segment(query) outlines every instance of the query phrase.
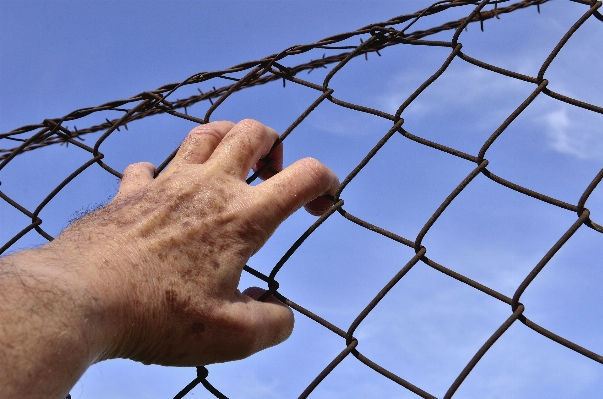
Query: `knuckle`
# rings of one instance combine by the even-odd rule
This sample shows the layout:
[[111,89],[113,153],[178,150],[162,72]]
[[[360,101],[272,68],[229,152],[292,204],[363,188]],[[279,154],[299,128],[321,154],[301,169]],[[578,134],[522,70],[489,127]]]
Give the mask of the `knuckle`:
[[238,123],[242,127],[242,131],[247,135],[257,140],[263,140],[267,136],[275,140],[278,138],[278,134],[271,128],[254,119],[244,119]]
[[205,125],[200,125],[192,129],[189,133],[185,141],[188,143],[192,143],[196,142],[200,138],[208,136],[217,140],[221,140],[223,136],[219,125],[215,124],[207,124]]
[[151,163],[145,162],[138,162],[129,165],[126,167],[123,174],[126,175],[138,175],[147,171],[155,169],[154,168]]
[[258,121],[253,119],[247,118],[245,118],[238,123],[241,125],[247,127],[251,129],[256,129],[260,128],[261,129],[264,125]]

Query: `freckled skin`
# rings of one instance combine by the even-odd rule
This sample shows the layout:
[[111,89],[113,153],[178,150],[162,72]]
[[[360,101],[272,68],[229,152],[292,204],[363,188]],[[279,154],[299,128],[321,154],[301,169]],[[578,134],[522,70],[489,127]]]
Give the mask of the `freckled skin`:
[[[312,214],[323,214],[332,204],[320,195],[336,193],[339,184],[337,178],[327,167],[310,158],[302,159],[282,171],[282,145],[273,146],[279,137],[273,130],[252,119],[237,123],[215,122],[192,129],[168,168],[155,179],[151,163],[132,164],[125,170],[118,194],[108,205],[73,223],[52,242],[38,249],[24,251],[0,259],[0,360],[6,372],[0,373],[0,397],[62,398],[90,364],[109,358],[128,358],[147,364],[194,366],[243,358],[286,340],[293,328],[293,312],[271,295],[265,302],[255,301],[264,291],[258,288],[239,292],[237,288],[242,270],[251,255],[257,252],[284,219],[303,205]],[[244,181],[251,168],[257,170],[267,163],[269,167],[259,176],[266,181],[249,187]]]

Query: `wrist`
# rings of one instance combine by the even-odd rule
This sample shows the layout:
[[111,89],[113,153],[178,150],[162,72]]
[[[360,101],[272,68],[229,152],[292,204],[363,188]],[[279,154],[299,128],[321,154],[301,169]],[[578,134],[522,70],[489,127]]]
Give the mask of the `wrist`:
[[55,321],[63,326],[63,335],[68,334],[74,341],[81,341],[86,363],[93,363],[104,349],[105,344],[101,339],[107,326],[106,320],[108,315],[104,305],[104,301],[94,283],[91,274],[91,268],[86,265],[85,255],[50,243],[40,248],[23,251],[13,256],[20,257],[16,260],[19,277],[23,282],[23,288],[53,311],[48,313],[55,315]]
[[53,241],[39,248],[17,254],[27,256],[28,273],[41,279],[52,289],[62,293],[60,300],[64,303],[60,313],[68,318],[74,330],[79,331],[86,347],[85,359],[88,365],[114,357],[126,324],[130,316],[127,312],[131,294],[126,286],[127,282],[126,276],[119,270],[120,262],[125,264],[125,259],[114,259],[117,253],[109,236],[104,239],[84,240],[85,231],[67,229]]
[[[89,233],[86,224],[81,223],[66,230],[52,242],[41,248],[39,256],[49,259],[48,264],[58,265],[57,269],[49,271],[54,275],[60,273],[62,282],[71,288],[77,298],[79,311],[78,318],[84,322],[81,326],[90,344],[91,363],[114,358],[133,358],[137,347],[144,341],[154,341],[151,336],[155,329],[150,325],[143,323],[151,319],[159,323],[158,317],[153,317],[153,309],[158,308],[152,304],[154,298],[147,293],[152,287],[154,279],[152,268],[141,256],[141,252],[133,252],[130,245],[131,239],[127,233],[111,235],[102,230]],[[145,315],[140,315],[141,309],[145,309]],[[136,283],[142,280],[145,284]]]

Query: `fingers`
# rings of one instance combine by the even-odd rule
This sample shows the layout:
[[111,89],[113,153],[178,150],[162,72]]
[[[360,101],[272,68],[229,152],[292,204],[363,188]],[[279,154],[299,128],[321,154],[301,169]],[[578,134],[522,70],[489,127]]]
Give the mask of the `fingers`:
[[[240,177],[245,178],[252,167],[256,171],[263,169],[259,177],[264,181],[282,170],[283,156],[282,143],[271,151],[272,146],[278,138],[278,134],[272,129],[254,120],[248,119],[235,124],[228,121],[218,121],[198,126],[189,132],[167,170],[181,164],[198,164],[205,163],[212,155],[224,139],[225,143],[219,147],[218,154],[213,157],[218,165],[228,173]],[[270,152],[270,157],[259,159],[267,155]],[[236,127],[232,133],[227,134]]]
[[141,162],[139,163],[135,163],[130,165],[124,170],[118,193],[119,196],[127,195],[138,190],[153,180],[154,178],[155,167],[151,163],[145,162]]
[[265,219],[272,223],[270,227],[274,229],[287,217],[302,206],[306,205],[306,209],[313,215],[319,215],[327,211],[333,203],[325,198],[316,198],[325,194],[334,195],[340,185],[336,174],[323,164],[312,158],[306,158],[296,162],[268,180],[255,187],[260,192],[257,206]]
[[[252,354],[285,341],[291,335],[294,325],[294,316],[292,311],[289,307],[277,300],[274,296],[269,296],[265,302],[261,302],[247,299],[243,301],[233,304],[231,317],[241,322],[240,331],[244,332],[238,336],[240,342],[232,342],[231,345],[239,348],[241,357],[246,357]],[[257,287],[251,287],[243,291],[242,297],[247,297],[258,298],[266,291]]]
[[249,172],[259,159],[265,156],[270,150],[278,138],[278,134],[272,129],[254,120],[249,119],[245,119],[236,124],[226,135],[214,151],[208,162],[215,165],[225,172],[240,179],[245,179]]
[[191,130],[181,145],[176,155],[170,165],[193,164],[200,164],[206,162],[223,138],[232,128],[235,124],[228,121],[216,121],[207,124],[198,126]]

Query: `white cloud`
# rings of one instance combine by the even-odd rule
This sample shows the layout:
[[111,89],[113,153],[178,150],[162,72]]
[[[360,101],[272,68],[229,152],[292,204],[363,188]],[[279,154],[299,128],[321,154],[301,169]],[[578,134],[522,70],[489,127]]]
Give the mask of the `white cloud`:
[[531,393],[537,392],[546,398],[552,392],[557,392],[560,397],[581,397],[598,385],[601,374],[596,363],[589,361],[530,330],[517,321],[495,344],[479,363],[459,390],[459,397],[477,397],[491,399],[510,397],[530,397]]
[[601,121],[601,115],[594,114],[578,115],[565,107],[549,111],[542,116],[536,118],[536,122],[540,125],[545,127],[549,146],[554,150],[561,153],[575,156],[581,159],[588,159],[603,160],[603,131]]
[[[412,288],[415,284],[404,287],[413,290],[412,296],[418,299],[417,303],[407,304],[401,298],[394,301],[398,307],[387,306],[375,310],[359,328],[358,338],[365,333],[357,349],[372,360],[440,398],[461,370],[496,329],[512,312],[504,310],[505,305],[483,298],[481,294],[473,295],[470,288],[458,283],[426,294]],[[529,397],[536,392],[547,393],[558,391],[562,397],[581,397],[582,393],[595,391],[600,383],[601,373],[597,364],[543,337],[517,321],[487,353],[461,386],[456,397],[495,399],[514,397],[520,398]],[[403,393],[403,389],[392,388],[392,392]],[[541,397],[551,397],[545,394]]]
[[[497,108],[483,106],[486,101],[494,101],[498,98],[509,98],[511,93],[521,92],[525,83],[475,67],[462,63],[452,64],[442,75],[419,95],[405,111],[405,115],[416,117],[426,117],[429,113],[465,109],[472,109],[479,108],[481,113],[485,116],[497,112]],[[423,71],[417,70],[398,74],[388,85],[388,90],[382,95],[378,96],[378,101],[387,112],[395,113],[398,108],[409,96],[416,89],[430,76]]]
[[373,117],[365,115],[361,113],[337,107],[329,107],[328,110],[320,109],[314,112],[312,118],[308,120],[313,128],[333,134],[337,136],[356,137],[367,135],[372,131],[371,127],[374,123]]
[[[490,130],[497,127],[526,97],[534,89],[533,85],[470,66],[453,64],[444,74],[414,100],[402,114],[408,122],[418,121],[421,125],[433,118],[444,123],[461,124],[467,129]],[[526,112],[537,127],[544,130],[549,148],[556,152],[573,156],[583,160],[603,160],[603,115],[555,101],[551,102],[536,101]],[[425,78],[419,70],[398,75],[390,82],[386,91],[377,98],[380,108],[393,114]],[[572,96],[571,90],[564,90],[564,84],[558,84],[562,93]],[[580,98],[587,95],[581,92],[574,98]],[[574,81],[567,78],[568,85]]]

